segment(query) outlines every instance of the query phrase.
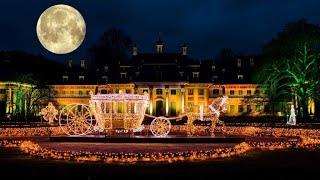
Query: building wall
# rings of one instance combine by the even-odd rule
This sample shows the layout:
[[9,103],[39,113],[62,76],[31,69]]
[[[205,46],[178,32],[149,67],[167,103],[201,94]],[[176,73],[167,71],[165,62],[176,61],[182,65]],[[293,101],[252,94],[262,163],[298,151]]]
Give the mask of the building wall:
[[236,84],[214,85],[207,83],[188,83],[182,82],[154,83],[150,82],[144,83],[138,82],[140,83],[115,84],[99,85],[54,85],[50,87],[56,92],[53,99],[58,105],[63,106],[72,103],[78,103],[89,104],[90,92],[103,94],[110,93],[119,93],[119,91],[127,93],[134,93],[139,94],[148,93],[150,98],[148,107],[146,113],[157,116],[177,116],[186,112],[199,112],[199,107],[203,105],[205,112],[208,112],[208,107],[215,98],[220,97],[224,95],[228,96],[228,102],[226,116],[235,116],[244,115],[255,116],[263,113],[264,106],[263,99],[263,90],[254,84]]

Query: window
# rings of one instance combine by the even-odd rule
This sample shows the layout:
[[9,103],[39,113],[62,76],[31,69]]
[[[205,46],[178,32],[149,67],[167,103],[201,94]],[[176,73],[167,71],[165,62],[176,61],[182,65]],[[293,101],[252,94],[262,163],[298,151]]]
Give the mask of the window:
[[261,111],[261,107],[260,104],[256,104],[256,112],[257,112]]
[[156,89],[156,94],[158,95],[162,95],[163,92],[162,89]]
[[247,112],[252,112],[251,105],[247,105]]
[[102,80],[106,82],[108,81],[108,77],[106,76],[102,76]]
[[234,90],[230,90],[230,95],[233,96],[234,94]]
[[194,79],[199,78],[199,72],[193,72],[192,75],[193,73],[193,77]]
[[184,74],[184,73],[185,72],[181,71],[179,73],[182,78]]
[[79,76],[79,81],[84,81],[84,76]]
[[116,88],[115,93],[119,93],[119,89],[117,89]]
[[176,90],[174,89],[171,90],[171,95],[176,95]]
[[6,89],[0,89],[0,94],[5,94],[6,93]]
[[199,95],[204,95],[204,89],[199,89],[198,92]]
[[215,81],[219,78],[217,77],[219,76],[215,75],[213,76],[212,77],[212,81]]
[[243,105],[238,105],[238,112],[243,112]]
[[260,90],[255,90],[255,95],[260,95]]
[[143,89],[143,93],[149,93],[149,90],[147,89]]
[[247,95],[253,95],[251,93],[253,92],[251,90],[247,90]]
[[233,113],[235,112],[235,106],[234,105],[230,105],[230,112]]
[[238,80],[241,81],[245,78],[244,77],[243,75],[238,75]]
[[131,90],[129,89],[127,89],[125,90],[126,94],[130,94],[131,92]]
[[241,59],[239,57],[237,60],[237,67],[241,67]]
[[219,89],[213,89],[212,94],[215,95],[219,95]]
[[215,71],[216,67],[217,66],[213,66],[211,67],[212,71]]
[[120,73],[121,78],[122,80],[126,79],[126,74],[128,73],[123,72],[125,73]]
[[225,68],[222,68],[221,72],[222,71],[223,74],[225,72]]
[[68,76],[63,76],[63,82],[68,82]]
[[193,89],[188,89],[188,95],[193,95],[194,93]]
[[238,90],[238,95],[241,95],[239,96],[243,95],[243,91],[242,90]]
[[84,92],[80,91],[78,92],[81,97],[83,94],[83,93]]

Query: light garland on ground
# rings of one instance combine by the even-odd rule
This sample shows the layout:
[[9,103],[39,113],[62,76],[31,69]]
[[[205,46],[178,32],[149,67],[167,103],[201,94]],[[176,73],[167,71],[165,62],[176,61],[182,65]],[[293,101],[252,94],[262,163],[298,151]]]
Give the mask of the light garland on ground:
[[[320,138],[320,130],[316,129],[288,128],[266,127],[244,126],[246,127],[232,126],[224,126],[224,135],[239,136],[244,136],[261,137],[265,136],[276,137],[301,137]],[[64,135],[64,133],[60,127],[36,127],[32,128],[0,128],[0,137],[36,137],[55,136]],[[188,125],[172,125],[170,133],[175,134],[183,134],[187,135],[189,129]],[[208,135],[206,130],[207,128],[203,126],[197,128],[196,135]],[[144,125],[145,129],[149,129],[149,125]]]
[[[181,161],[195,161],[208,160],[218,158],[224,158],[242,154],[253,149],[271,150],[294,149],[302,149],[313,150],[320,147],[320,131],[315,129],[296,129],[282,128],[260,127],[229,127],[226,127],[225,135],[240,135],[249,137],[253,137],[246,142],[239,144],[232,148],[223,148],[213,149],[209,151],[195,151],[167,153],[151,152],[153,153],[106,153],[98,152],[76,151],[58,151],[51,149],[47,149],[34,142],[30,141],[4,140],[0,141],[0,146],[11,147],[19,147],[21,151],[32,156],[53,159],[80,161],[95,161],[109,163],[126,163],[149,162],[164,162],[171,163]],[[7,128],[1,130],[1,136],[42,136],[43,134],[47,134],[48,128],[41,127],[43,128]],[[56,134],[63,133],[56,127],[52,127],[48,129]],[[175,131],[180,132],[186,126],[174,126]]]

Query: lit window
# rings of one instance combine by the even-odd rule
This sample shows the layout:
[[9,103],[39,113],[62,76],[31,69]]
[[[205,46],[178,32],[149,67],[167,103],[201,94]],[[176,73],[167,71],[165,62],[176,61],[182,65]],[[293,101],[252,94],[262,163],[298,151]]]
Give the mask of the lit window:
[[223,74],[225,72],[225,68],[222,68],[221,72],[222,71]]
[[204,89],[199,89],[198,92],[199,95],[204,95]]
[[188,89],[188,95],[193,95],[194,93],[193,89]]
[[233,113],[235,112],[235,106],[234,105],[230,105],[230,112]]
[[243,75],[238,75],[238,80],[242,81],[244,77]]
[[199,72],[193,72],[192,75],[193,73],[193,77],[194,79],[199,78]]
[[261,108],[260,104],[256,104],[256,112],[258,112],[262,109]]
[[149,93],[148,89],[144,89],[143,92],[144,93]]
[[240,96],[244,93],[243,92],[242,90],[239,90],[238,93]]
[[182,78],[184,74],[184,73],[185,72],[181,71],[179,73]]
[[238,105],[238,112],[243,112],[244,108],[243,110],[243,105]]
[[156,89],[156,94],[158,95],[162,95],[163,91],[162,93],[162,89]]
[[234,90],[230,90],[230,95],[233,96],[234,94]]
[[171,95],[176,95],[176,90],[174,89],[171,90]]
[[247,90],[247,95],[251,95],[252,93],[252,91],[251,90]]

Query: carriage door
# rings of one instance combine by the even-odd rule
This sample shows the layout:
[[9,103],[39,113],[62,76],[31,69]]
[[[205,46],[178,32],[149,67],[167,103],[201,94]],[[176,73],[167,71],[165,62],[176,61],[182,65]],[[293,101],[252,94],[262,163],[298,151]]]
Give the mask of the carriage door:
[[156,100],[156,116],[163,116],[164,114],[164,104],[162,100],[158,100],[157,102]]

